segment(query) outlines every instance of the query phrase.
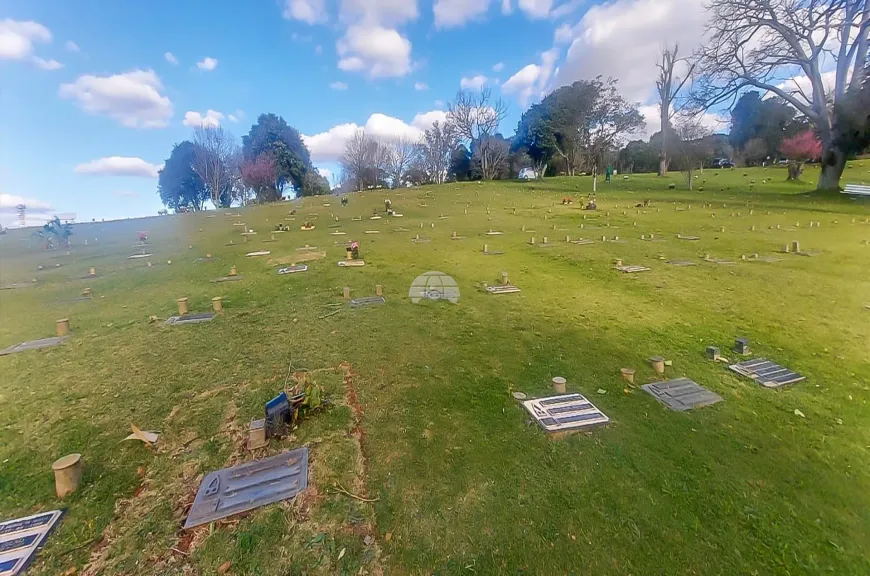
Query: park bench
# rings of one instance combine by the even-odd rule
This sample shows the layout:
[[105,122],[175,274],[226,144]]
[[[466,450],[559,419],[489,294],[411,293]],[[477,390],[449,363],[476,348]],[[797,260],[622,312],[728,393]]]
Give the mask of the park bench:
[[847,184],[842,192],[845,194],[863,196],[870,196],[870,186],[861,184]]

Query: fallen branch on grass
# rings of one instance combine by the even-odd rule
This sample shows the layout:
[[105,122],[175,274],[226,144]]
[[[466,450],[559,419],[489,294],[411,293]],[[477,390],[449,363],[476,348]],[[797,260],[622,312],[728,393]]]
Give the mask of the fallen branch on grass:
[[334,487],[336,491],[352,498],[356,499],[360,501],[369,503],[378,501],[380,497],[372,499],[366,498],[361,496],[353,494],[343,488],[340,484],[336,483]]

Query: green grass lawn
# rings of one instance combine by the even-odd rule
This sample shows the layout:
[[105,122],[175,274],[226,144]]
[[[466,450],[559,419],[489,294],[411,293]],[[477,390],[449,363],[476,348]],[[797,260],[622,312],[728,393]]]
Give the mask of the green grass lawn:
[[[403,218],[368,220],[374,208],[383,213],[383,190],[354,195],[345,209],[334,197],[226,211],[75,226],[73,250],[44,251],[24,230],[0,238],[0,285],[39,279],[34,287],[0,291],[0,347],[53,335],[57,318],[69,317],[74,335],[60,347],[0,357],[0,519],[63,507],[68,513],[28,573],[59,574],[76,566],[79,574],[213,574],[229,560],[228,574],[703,574],[870,574],[870,202],[808,192],[810,183],[786,183],[784,168],[701,173],[690,193],[678,173],[669,180],[641,174],[599,185],[597,213],[579,209],[592,186],[590,177],[429,187],[388,193]],[[331,407],[305,418],[290,437],[271,443],[261,456],[305,445],[310,447],[309,490],[296,499],[184,533],[182,523],[203,474],[253,458],[244,448],[247,425],[281,389],[290,368],[309,370],[331,399]],[[611,417],[609,426],[555,441],[531,424],[510,390],[545,396],[557,374]],[[657,354],[673,361],[666,377],[688,376],[726,400],[685,414],[668,411],[643,391],[621,381],[619,368],[636,367],[638,385],[657,379],[646,359]],[[705,346],[719,346],[726,357],[738,336],[748,336],[754,355],[768,357],[808,376],[806,382],[770,391],[704,358]],[[433,269],[450,275],[460,284],[461,302],[410,302],[407,291],[416,276]],[[83,453],[84,475],[80,491],[62,501],[55,498],[51,462],[70,452]],[[148,318],[174,315],[178,298],[187,296],[193,312],[209,310],[212,296],[223,296],[225,312],[210,324],[167,327]],[[277,276],[276,266],[294,261],[305,243],[327,252],[303,274]],[[343,286],[357,298],[371,295],[382,284],[387,305],[356,310],[341,306]],[[334,242],[359,239],[365,268],[338,268],[345,250]],[[155,450],[123,440],[131,424],[163,434]],[[492,297],[479,286],[496,283],[504,270],[522,293]],[[153,267],[132,259],[137,230],[148,231]],[[870,181],[870,160],[851,163],[843,182]],[[616,258],[653,269],[625,275],[611,268]],[[815,257],[777,253],[794,239]],[[244,280],[214,285],[235,264]],[[276,223],[287,223],[293,229],[264,244]],[[755,253],[782,258],[771,263],[740,260]],[[672,267],[663,259],[696,259],[695,267]],[[305,217],[317,214],[315,231],[298,231]],[[239,219],[258,232],[244,245]],[[733,266],[703,262],[705,255],[737,261]],[[590,245],[565,244],[565,236],[596,240]],[[90,301],[71,301],[87,286],[94,292]],[[262,259],[243,256],[256,248],[273,251]],[[332,213],[347,236],[332,236]],[[371,501],[356,500],[336,491],[337,485]],[[483,243],[505,255],[483,256]],[[529,245],[547,235],[552,248]],[[676,239],[677,234],[701,236],[697,242]],[[558,204],[564,195],[574,196],[572,207]],[[81,279],[93,265],[99,278]],[[416,233],[432,242],[412,243]]]

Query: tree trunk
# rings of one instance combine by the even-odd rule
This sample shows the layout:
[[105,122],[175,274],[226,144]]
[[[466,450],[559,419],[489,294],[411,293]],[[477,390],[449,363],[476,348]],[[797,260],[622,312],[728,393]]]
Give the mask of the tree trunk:
[[824,190],[835,191],[840,189],[840,179],[844,170],[846,162],[846,157],[845,153],[837,142],[836,136],[830,136],[824,144],[821,162],[821,173],[816,190]]
[[670,120],[669,116],[670,110],[670,102],[669,98],[663,98],[660,104],[660,110],[661,142],[660,160],[659,171],[659,176],[666,176],[668,172],[667,143],[667,131],[670,126]]
[[798,181],[802,172],[802,162],[795,161],[791,161],[788,165],[788,174],[787,181]]

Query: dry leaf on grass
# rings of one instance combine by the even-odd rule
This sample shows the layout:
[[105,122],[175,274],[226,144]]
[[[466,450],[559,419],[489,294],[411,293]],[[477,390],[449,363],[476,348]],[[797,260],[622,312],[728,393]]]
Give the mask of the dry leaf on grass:
[[217,569],[218,574],[224,574],[228,571],[231,566],[231,561],[227,561],[220,565],[221,566]]
[[152,431],[143,431],[131,423],[130,425],[132,433],[123,440],[140,440],[148,446],[150,447],[158,441],[159,437],[159,433]]

